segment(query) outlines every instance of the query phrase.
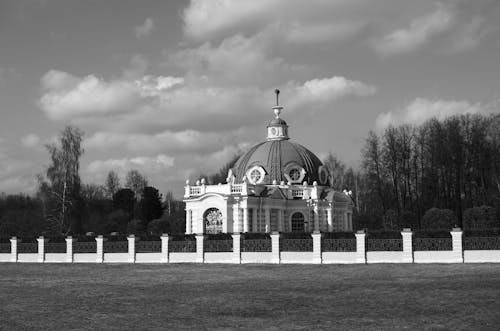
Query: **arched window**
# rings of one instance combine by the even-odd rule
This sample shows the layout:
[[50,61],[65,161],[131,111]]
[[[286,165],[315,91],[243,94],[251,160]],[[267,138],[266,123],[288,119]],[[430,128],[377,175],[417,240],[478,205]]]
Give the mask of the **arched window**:
[[205,233],[213,234],[214,233],[221,233],[223,229],[223,218],[222,214],[220,210],[216,208],[211,208],[206,210],[203,217],[205,229]]
[[292,227],[292,232],[303,232],[305,231],[304,216],[302,213],[298,212],[297,212],[293,214],[291,219]]

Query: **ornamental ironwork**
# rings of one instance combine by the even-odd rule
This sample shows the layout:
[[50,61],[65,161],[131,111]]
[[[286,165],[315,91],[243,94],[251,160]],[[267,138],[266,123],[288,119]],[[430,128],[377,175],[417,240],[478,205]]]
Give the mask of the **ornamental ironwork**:
[[233,250],[233,241],[232,239],[230,240],[205,240],[204,243],[204,251],[207,252],[232,252]]
[[169,252],[196,252],[196,241],[189,240],[179,241],[171,241],[169,240],[168,244],[168,248]]
[[37,253],[38,251],[38,243],[18,243],[17,246],[17,252],[20,253]]
[[322,239],[321,244],[323,253],[324,252],[356,252],[356,239]]
[[311,239],[280,239],[280,251],[313,251],[313,240]]
[[414,251],[441,251],[452,250],[452,238],[414,238],[412,243]]
[[135,251],[138,253],[160,252],[161,252],[161,241],[140,241],[135,243]]
[[103,249],[104,253],[124,253],[128,252],[128,241],[104,241],[103,245]]
[[0,253],[11,253],[11,243],[0,243]]
[[463,242],[464,246],[464,250],[500,250],[500,237],[465,237]]
[[44,249],[45,253],[66,253],[66,243],[52,243],[48,242],[50,243],[45,243],[45,245]]
[[95,242],[73,242],[73,253],[96,253],[97,249],[97,243]]
[[223,216],[220,210],[216,208],[209,208],[204,214],[205,233],[211,234],[216,233],[220,233],[222,232],[223,220]]
[[271,252],[272,250],[272,246],[271,239],[246,239],[241,241],[242,245],[242,252]]
[[366,242],[366,250],[369,251],[402,251],[403,249],[402,239],[367,239]]

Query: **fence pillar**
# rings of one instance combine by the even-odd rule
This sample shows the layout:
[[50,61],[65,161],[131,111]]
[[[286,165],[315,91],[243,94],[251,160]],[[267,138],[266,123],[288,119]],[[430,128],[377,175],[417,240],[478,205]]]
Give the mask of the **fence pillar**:
[[356,238],[356,262],[359,263],[366,263],[366,259],[365,240],[366,234],[364,230],[360,230],[355,234]]
[[38,251],[37,262],[42,263],[44,262],[45,258],[45,240],[43,236],[39,236],[41,237],[37,238],[38,246]]
[[18,258],[17,247],[18,240],[17,237],[13,237],[10,239],[11,245],[11,262],[18,262]]
[[135,250],[135,235],[132,234],[127,237],[128,245],[128,262],[131,263],[135,263],[135,257],[136,259]]
[[204,235],[202,234],[197,234],[195,235],[196,241],[196,262],[199,263],[204,263]]
[[71,263],[73,262],[73,240],[72,236],[68,236],[65,240],[66,240],[66,262]]
[[240,264],[241,264],[241,234],[239,233],[234,233],[232,234],[233,242],[233,259],[235,263]]
[[403,245],[403,258],[402,262],[405,263],[413,263],[413,257],[412,236],[412,232],[410,228],[404,228],[402,232],[401,233]]
[[322,236],[320,231],[315,231],[311,234],[313,241],[313,263],[316,264],[321,264],[322,262],[321,242]]
[[280,236],[279,232],[272,232],[270,236],[271,237],[272,253],[271,263],[274,263],[279,264],[280,262]]
[[161,237],[161,263],[169,263],[169,252],[168,248],[169,238],[168,234],[164,233]]
[[451,232],[450,232],[452,239],[452,248],[454,260],[453,262],[463,263],[464,262],[463,253],[462,238],[463,232],[460,228],[453,228]]
[[96,246],[96,263],[103,263],[104,261],[104,252],[103,245],[104,239],[102,235],[100,235],[95,238],[95,239],[97,243]]

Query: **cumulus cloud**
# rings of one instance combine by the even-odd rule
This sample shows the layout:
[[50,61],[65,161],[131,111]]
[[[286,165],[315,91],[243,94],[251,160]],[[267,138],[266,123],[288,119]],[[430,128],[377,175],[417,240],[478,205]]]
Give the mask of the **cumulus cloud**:
[[417,98],[402,109],[397,111],[390,111],[379,115],[376,120],[376,127],[378,130],[382,130],[391,125],[397,126],[403,124],[419,125],[432,118],[443,120],[449,116],[469,114],[485,114],[490,113],[488,109],[480,104],[472,104],[466,101],[442,100],[432,100],[421,98]]
[[455,14],[452,8],[438,3],[436,8],[433,12],[413,20],[408,27],[396,30],[386,35],[375,43],[375,48],[381,55],[390,55],[409,52],[414,50],[424,44],[433,37],[451,28],[454,23]]
[[41,140],[39,136],[35,134],[32,133],[25,136],[21,139],[22,145],[27,148],[34,148],[39,147]]
[[151,34],[154,28],[154,20],[151,18],[147,18],[144,23],[135,27],[134,28],[134,32],[137,38],[139,38],[147,36]]
[[353,36],[361,30],[365,25],[365,23],[353,21],[346,21],[337,23],[303,24],[305,23],[296,22],[286,27],[285,39],[288,43],[297,44],[308,44],[343,40]]

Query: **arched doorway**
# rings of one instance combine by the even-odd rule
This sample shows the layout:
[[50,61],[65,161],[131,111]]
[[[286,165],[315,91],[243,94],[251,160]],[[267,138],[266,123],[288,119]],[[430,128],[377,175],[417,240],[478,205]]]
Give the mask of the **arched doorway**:
[[223,230],[223,218],[222,214],[220,210],[216,208],[210,208],[205,211],[203,218],[205,230],[204,232],[210,234],[217,233],[221,233]]
[[305,230],[305,220],[304,215],[300,212],[295,212],[292,216],[291,218],[292,232],[304,232]]

